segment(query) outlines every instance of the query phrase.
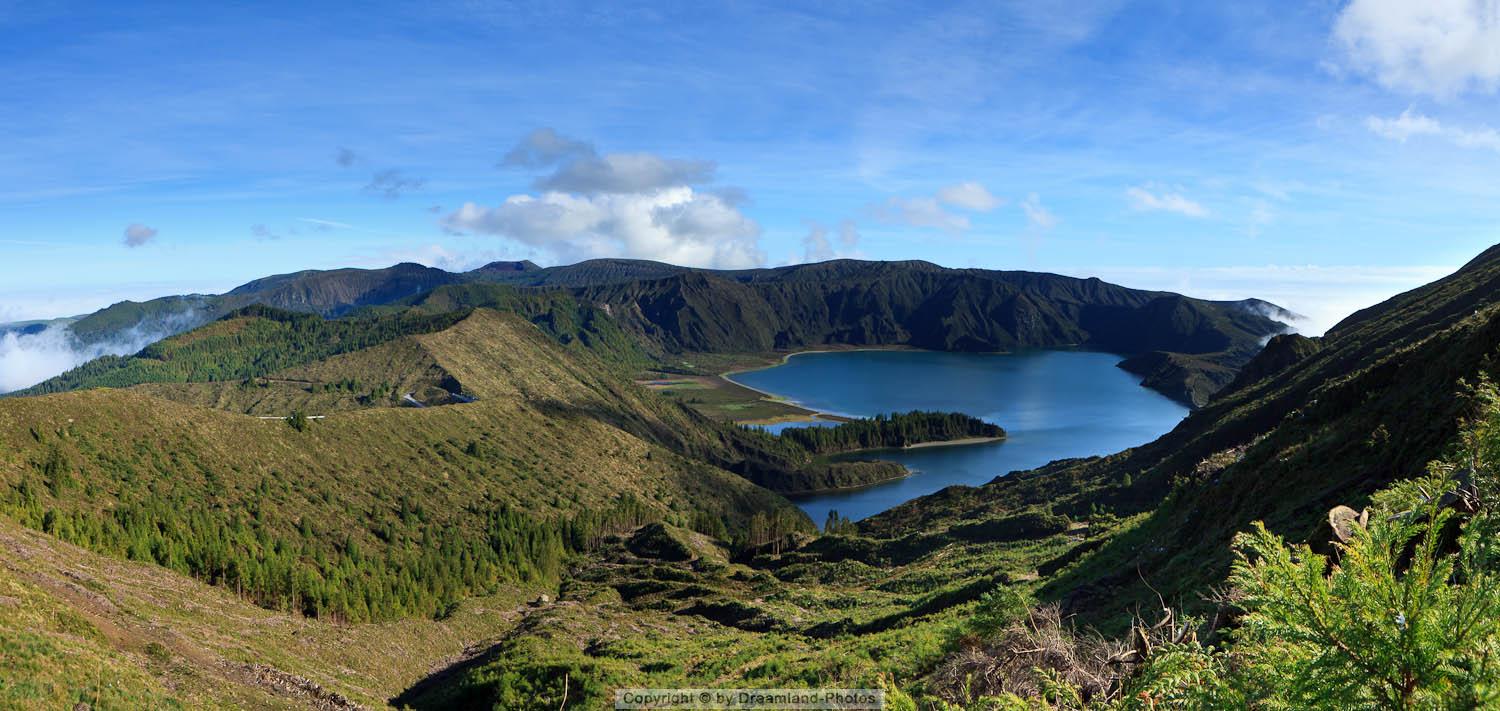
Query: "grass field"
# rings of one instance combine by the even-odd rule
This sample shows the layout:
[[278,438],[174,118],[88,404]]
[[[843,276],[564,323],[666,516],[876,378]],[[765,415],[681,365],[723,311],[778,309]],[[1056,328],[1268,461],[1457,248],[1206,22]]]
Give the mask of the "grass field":
[[718,375],[679,375],[655,374],[659,376],[637,381],[643,385],[667,397],[677,400],[714,419],[753,424],[810,419],[814,412],[771,397],[734,383]]

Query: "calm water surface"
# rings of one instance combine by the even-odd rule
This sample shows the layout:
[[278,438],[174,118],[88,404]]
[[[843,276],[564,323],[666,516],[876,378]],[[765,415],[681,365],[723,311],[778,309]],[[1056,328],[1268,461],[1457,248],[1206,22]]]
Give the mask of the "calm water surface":
[[905,464],[914,474],[904,479],[859,490],[800,498],[796,501],[820,526],[832,508],[855,521],[953,484],[980,485],[1012,471],[1034,468],[1056,459],[1107,454],[1151,441],[1178,424],[1188,409],[1138,384],[1139,379],[1115,367],[1122,358],[1112,354],[1076,351],[1033,351],[1010,354],[975,354],[908,351],[850,351],[796,355],[775,368],[736,374],[731,379],[746,386],[779,395],[812,410],[855,417],[914,410],[960,411],[1005,427],[1009,438],[999,443],[884,451],[872,456]]

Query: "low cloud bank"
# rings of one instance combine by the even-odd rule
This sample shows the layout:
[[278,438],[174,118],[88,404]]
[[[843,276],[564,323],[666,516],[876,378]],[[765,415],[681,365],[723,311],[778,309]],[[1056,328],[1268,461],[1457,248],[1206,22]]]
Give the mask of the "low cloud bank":
[[27,388],[105,355],[130,355],[138,352],[149,344],[201,324],[204,316],[195,310],[139,324],[105,341],[87,344],[79,343],[67,325],[55,325],[35,333],[24,333],[12,330],[0,334],[0,395]]

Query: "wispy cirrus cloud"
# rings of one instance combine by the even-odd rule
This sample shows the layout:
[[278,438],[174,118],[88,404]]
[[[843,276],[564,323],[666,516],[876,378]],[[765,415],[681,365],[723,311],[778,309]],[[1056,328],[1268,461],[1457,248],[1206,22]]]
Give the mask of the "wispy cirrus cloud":
[[1208,217],[1209,211],[1202,205],[1178,192],[1147,185],[1128,188],[1126,194],[1132,208],[1137,211],[1163,211],[1196,218]]
[[886,223],[956,232],[968,230],[972,225],[969,215],[957,212],[953,208],[970,213],[980,213],[992,211],[1004,203],[980,183],[969,181],[944,186],[930,196],[907,197],[903,196],[893,196],[873,206],[873,213],[878,220]]
[[809,221],[809,230],[802,240],[804,262],[814,262],[845,258],[858,258],[862,256],[858,248],[861,238],[855,222],[851,220],[843,220],[834,228],[815,221]]
[[1040,196],[1036,193],[1031,193],[1021,201],[1020,206],[1030,225],[1034,228],[1044,230],[1050,230],[1058,224],[1060,220],[1054,213],[1042,205]]
[[1002,205],[1005,201],[993,195],[985,186],[977,182],[969,181],[946,186],[938,190],[935,197],[939,201],[948,205],[976,212],[988,212]]
[[1475,148],[1500,152],[1500,132],[1490,127],[1465,128],[1446,125],[1438,120],[1420,113],[1410,107],[1397,116],[1389,118],[1370,116],[1366,118],[1365,125],[1373,133],[1384,138],[1404,143],[1415,137],[1432,137],[1439,138],[1461,148]]
[[395,200],[407,193],[421,189],[425,184],[425,179],[408,176],[398,169],[387,169],[375,173],[371,180],[363,189],[365,193],[377,196],[387,200]]

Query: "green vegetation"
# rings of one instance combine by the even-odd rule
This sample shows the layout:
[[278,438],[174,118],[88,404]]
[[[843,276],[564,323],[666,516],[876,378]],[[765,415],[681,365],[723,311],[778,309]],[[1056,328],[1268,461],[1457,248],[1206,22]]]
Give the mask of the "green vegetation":
[[214,324],[152,344],[133,357],[102,357],[20,393],[25,396],[97,387],[124,387],[144,383],[242,381],[333,356],[382,344],[405,336],[442,330],[465,318],[469,312],[458,311],[432,315],[406,313],[369,319],[327,320],[317,316],[254,305],[234,312]]
[[[168,297],[143,304],[124,302],[79,320],[73,327],[79,339],[92,344],[132,332],[173,333],[253,304],[331,317],[400,311],[413,306],[428,313],[483,307],[520,313],[566,345],[590,350],[609,363],[670,368],[693,353],[760,354],[822,346],[907,346],[937,350],[996,351],[1027,347],[1091,347],[1129,354],[1159,352],[1192,356],[1174,360],[1187,371],[1181,376],[1149,381],[1177,398],[1178,381],[1190,382],[1194,399],[1226,380],[1226,369],[1243,365],[1258,349],[1262,339],[1281,331],[1282,325],[1262,315],[1265,303],[1202,301],[1168,293],[1131,290],[1098,281],[1035,273],[945,269],[925,262],[864,262],[849,260],[771,269],[719,272],[624,260],[597,260],[547,270],[501,262],[460,275],[409,263],[376,270],[310,271],[262,278],[219,296]],[[124,374],[111,378],[92,370],[83,377],[57,381],[41,392],[133,382]],[[181,381],[181,374],[136,373],[134,382]],[[191,379],[226,379],[232,376],[201,371]],[[261,373],[287,367],[266,365]]]
[[916,444],[942,442],[973,438],[1000,438],[1005,436],[1004,429],[974,417],[958,413],[913,411],[906,413],[895,413],[844,423],[831,427],[788,428],[780,434],[781,439],[791,442],[816,455],[825,455],[872,449],[909,447]]
[[[807,418],[814,412],[768,396],[740,385],[718,375],[688,375],[653,371],[647,373],[641,384],[668,398],[675,400],[710,418],[727,422],[764,423]],[[743,359],[723,359],[700,355],[695,355],[690,362],[684,361],[677,364],[676,369],[685,373],[718,373],[746,363]],[[762,359],[753,359],[752,363],[761,364]]]
[[[520,584],[555,584],[563,561],[594,546],[601,536],[652,521],[672,521],[744,540],[754,515],[772,514],[783,531],[811,530],[813,524],[788,503],[722,470],[684,458],[665,447],[686,446],[681,439],[711,441],[719,427],[652,398],[555,342],[518,317],[480,310],[447,329],[411,341],[436,365],[480,398],[462,407],[366,410],[311,422],[301,411],[284,421],[264,421],[156,400],[128,391],[94,390],[51,397],[7,399],[0,417],[0,509],[15,520],[99,552],[147,561],[233,591],[269,608],[356,622],[443,614],[453,602]],[[196,331],[177,337],[171,347],[210,361],[211,351],[190,350],[211,339]],[[297,333],[345,325],[299,314]],[[678,440],[654,440],[657,431],[674,433]]]
[[[357,306],[321,333],[355,338],[372,323],[416,323],[484,305],[446,327],[406,332],[356,350],[308,341],[311,361],[255,363],[256,341],[235,342],[225,319],[162,345],[174,357],[120,367],[213,374],[212,338],[249,377],[0,400],[0,639],[7,647],[4,681],[35,706],[86,702],[88,669],[122,670],[120,705],[246,706],[332,704],[338,693],[366,704],[542,708],[606,706],[616,686],[884,686],[894,708],[1481,707],[1494,704],[1497,600],[1493,465],[1500,451],[1493,408],[1466,429],[1461,418],[1495,399],[1492,387],[1460,384],[1491,372],[1500,337],[1500,250],[1448,279],[1357,315],[1322,339],[1277,338],[1200,411],[1159,441],[1112,456],[1058,462],[978,487],[953,487],[858,523],[830,514],[820,537],[802,513],[764,487],[799,490],[889,474],[879,463],[831,461],[846,448],[964,437],[981,424],[960,416],[917,412],[779,438],[700,415],[686,387],[672,400],[628,382],[637,358],[671,359],[690,342],[717,348],[874,340],[963,349],[1072,340],[1164,355],[1166,365],[1231,364],[1256,328],[1235,307],[1025,275],[842,263],[787,270],[647,273],[649,264],[609,264],[583,275],[519,266],[484,276],[517,287],[451,283],[390,298],[378,279],[348,290],[313,273],[260,286]],[[329,413],[301,428],[232,413]],[[408,391],[450,407],[386,408]],[[286,672],[315,700],[278,696]],[[1335,504],[1369,508],[1364,516],[1325,518]],[[1032,324],[1022,335],[990,322]],[[447,278],[407,268],[410,279]]]
[[[998,592],[981,605],[974,629],[995,642],[974,653],[953,656],[937,676],[937,706],[971,708],[1144,709],[1296,708],[1301,709],[1391,708],[1492,708],[1500,701],[1500,551],[1495,547],[1500,528],[1494,507],[1500,503],[1500,406],[1492,387],[1483,386],[1483,414],[1464,431],[1459,448],[1446,459],[1430,464],[1427,476],[1404,481],[1374,495],[1366,512],[1342,520],[1327,555],[1286,541],[1259,524],[1235,538],[1236,561],[1220,600],[1230,613],[1228,630],[1167,617],[1153,624],[1137,621],[1128,644],[1090,638],[1052,622],[1036,624],[1053,613],[1029,609],[1014,596]],[[1199,630],[1213,642],[1200,641]]]

